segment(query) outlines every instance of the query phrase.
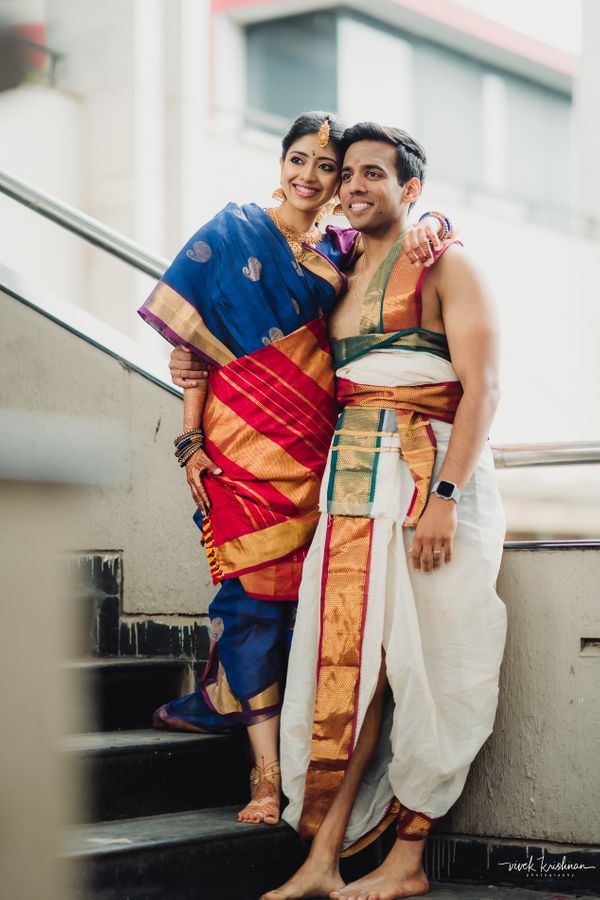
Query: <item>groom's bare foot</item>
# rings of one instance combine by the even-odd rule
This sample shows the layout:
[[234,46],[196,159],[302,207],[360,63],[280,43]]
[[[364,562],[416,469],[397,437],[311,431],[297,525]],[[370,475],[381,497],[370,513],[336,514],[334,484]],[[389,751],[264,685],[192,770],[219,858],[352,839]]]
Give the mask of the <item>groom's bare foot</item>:
[[397,900],[401,898],[423,895],[429,891],[429,882],[422,865],[422,855],[426,841],[410,842],[397,840],[383,864],[363,878],[351,883],[340,890],[334,890],[328,896],[334,900]]
[[334,891],[343,889],[344,883],[339,873],[339,868],[333,862],[326,863],[310,856],[290,880],[280,887],[263,895],[259,900],[300,900],[300,898],[327,898]]

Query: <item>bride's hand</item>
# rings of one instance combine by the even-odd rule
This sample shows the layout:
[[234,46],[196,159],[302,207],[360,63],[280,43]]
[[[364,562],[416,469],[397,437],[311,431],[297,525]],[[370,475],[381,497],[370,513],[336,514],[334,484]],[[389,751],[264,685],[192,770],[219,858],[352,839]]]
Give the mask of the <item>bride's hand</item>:
[[429,217],[416,225],[410,226],[404,237],[402,247],[412,265],[429,267],[434,261],[433,250],[439,250],[443,247],[438,232],[440,222],[434,217]]
[[206,515],[210,508],[210,503],[203,482],[203,476],[206,471],[216,475],[222,474],[222,469],[216,466],[213,462],[202,449],[198,449],[186,463],[186,477],[194,500],[202,515]]

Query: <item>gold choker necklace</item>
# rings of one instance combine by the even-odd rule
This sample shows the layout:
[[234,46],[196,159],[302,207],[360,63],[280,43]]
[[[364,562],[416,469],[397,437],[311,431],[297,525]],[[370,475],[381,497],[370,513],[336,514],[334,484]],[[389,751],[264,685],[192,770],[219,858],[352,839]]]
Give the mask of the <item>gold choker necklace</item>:
[[273,208],[268,208],[267,213],[287,241],[294,256],[297,260],[301,261],[305,254],[305,248],[303,244],[315,245],[321,241],[323,236],[319,229],[315,228],[310,231],[305,232],[301,232],[296,229],[281,222],[276,212]]

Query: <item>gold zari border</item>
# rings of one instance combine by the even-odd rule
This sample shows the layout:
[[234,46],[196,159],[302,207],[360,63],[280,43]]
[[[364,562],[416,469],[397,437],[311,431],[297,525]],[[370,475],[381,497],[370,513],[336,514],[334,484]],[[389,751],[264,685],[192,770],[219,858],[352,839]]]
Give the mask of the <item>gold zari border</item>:
[[363,617],[367,598],[372,527],[372,519],[355,517],[330,517],[324,561],[319,665],[310,761],[306,778],[304,803],[300,823],[300,835],[304,840],[314,837],[342,782],[354,745],[361,660]]

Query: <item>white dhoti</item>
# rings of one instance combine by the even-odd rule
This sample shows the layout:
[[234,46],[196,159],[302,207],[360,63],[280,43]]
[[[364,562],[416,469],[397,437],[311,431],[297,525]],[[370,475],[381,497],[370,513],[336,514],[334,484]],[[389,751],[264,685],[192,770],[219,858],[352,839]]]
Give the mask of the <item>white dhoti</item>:
[[[406,462],[401,456],[395,411],[387,410],[380,419],[377,456],[370,497],[368,552],[344,545],[343,521],[352,517],[332,515],[332,454],[321,487],[321,519],[304,567],[281,722],[281,758],[284,794],[290,799],[283,818],[298,830],[305,800],[305,791],[319,791],[318,783],[307,782],[307,773],[325,740],[335,747],[337,736],[324,733],[345,727],[337,718],[345,713],[330,703],[326,714],[319,713],[320,696],[353,696],[348,757],[356,743],[378,680],[383,650],[393,701],[386,709],[379,745],[363,779],[344,841],[345,849],[375,832],[397,798],[403,806],[434,819],[444,815],[461,794],[471,762],[491,732],[497,705],[499,672],[505,642],[506,611],[494,588],[502,552],[505,522],[489,446],[484,449],[458,503],[458,525],[451,562],[430,574],[413,571],[408,554],[415,529],[402,527],[416,487]],[[426,353],[400,353],[378,350],[344,366],[337,374],[357,384],[391,386],[449,382],[458,379],[449,362]],[[327,675],[332,685],[322,684],[323,622],[328,622],[328,640],[342,644],[341,657],[351,659],[343,643],[357,640],[345,633],[344,614],[357,603],[357,591],[365,595],[359,623],[359,646],[355,648],[357,662]],[[343,562],[336,576],[336,611],[328,610],[325,581],[341,545],[341,555],[359,562],[355,572]],[[431,420],[437,446],[433,478],[437,479],[450,439],[452,424]],[[335,524],[341,525],[337,550],[328,544]],[[362,569],[364,586],[357,585]]]

